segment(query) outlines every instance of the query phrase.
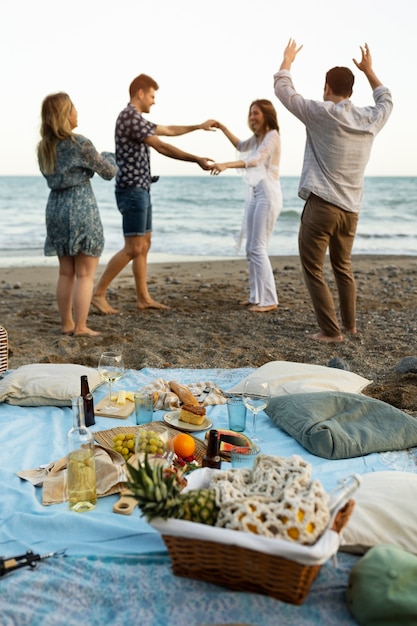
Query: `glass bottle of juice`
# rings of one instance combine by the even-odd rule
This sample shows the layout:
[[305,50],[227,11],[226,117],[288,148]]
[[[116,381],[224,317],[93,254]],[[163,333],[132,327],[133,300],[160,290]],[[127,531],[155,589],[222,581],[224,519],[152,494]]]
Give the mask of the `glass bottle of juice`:
[[83,402],[82,395],[72,399],[72,406],[73,424],[67,436],[68,449],[67,466],[67,485],[69,506],[71,510],[78,512],[83,512],[91,510],[96,506],[97,497],[96,492],[96,480],[94,450],[94,440],[92,435],[85,425],[84,417]]

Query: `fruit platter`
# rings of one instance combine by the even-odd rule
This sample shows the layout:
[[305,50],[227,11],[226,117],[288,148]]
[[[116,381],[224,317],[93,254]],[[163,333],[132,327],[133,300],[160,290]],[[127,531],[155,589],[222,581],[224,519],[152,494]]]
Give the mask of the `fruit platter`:
[[151,456],[158,455],[162,457],[167,452],[168,442],[176,446],[177,450],[172,447],[170,451],[176,453],[178,464],[182,466],[186,463],[191,464],[195,467],[201,467],[201,463],[207,447],[203,441],[191,435],[180,432],[161,421],[155,421],[137,426],[123,426],[94,433],[94,437],[98,444],[120,453],[126,462],[135,454],[136,439],[144,445],[138,450]]

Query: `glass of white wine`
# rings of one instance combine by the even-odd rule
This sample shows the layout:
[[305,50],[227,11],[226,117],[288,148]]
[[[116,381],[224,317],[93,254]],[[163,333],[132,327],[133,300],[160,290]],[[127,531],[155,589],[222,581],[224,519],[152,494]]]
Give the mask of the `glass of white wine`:
[[109,351],[101,354],[98,366],[98,372],[102,379],[109,383],[109,392],[108,403],[103,410],[113,412],[119,410],[116,404],[112,404],[112,384],[122,378],[124,371],[124,364],[123,355],[118,352],[113,352]]
[[256,423],[257,415],[260,411],[265,409],[269,403],[270,399],[270,390],[269,383],[262,378],[251,377],[245,381],[243,391],[242,398],[245,405],[253,414],[253,428],[251,438],[254,441],[260,442],[260,440],[256,435]]

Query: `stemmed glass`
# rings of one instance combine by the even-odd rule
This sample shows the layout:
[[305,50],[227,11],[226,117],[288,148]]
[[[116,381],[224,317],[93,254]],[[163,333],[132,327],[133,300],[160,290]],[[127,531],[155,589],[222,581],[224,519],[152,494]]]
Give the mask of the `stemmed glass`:
[[112,393],[112,384],[121,378],[124,373],[124,364],[123,355],[118,352],[103,352],[100,357],[98,367],[98,372],[102,379],[109,383],[109,389],[108,404],[102,409],[106,411],[118,411],[119,407],[111,402]]
[[258,442],[261,440],[256,435],[256,420],[258,412],[265,409],[269,403],[270,399],[270,392],[269,383],[262,378],[251,377],[245,380],[242,397],[243,401],[246,407],[253,412],[253,429],[251,439]]

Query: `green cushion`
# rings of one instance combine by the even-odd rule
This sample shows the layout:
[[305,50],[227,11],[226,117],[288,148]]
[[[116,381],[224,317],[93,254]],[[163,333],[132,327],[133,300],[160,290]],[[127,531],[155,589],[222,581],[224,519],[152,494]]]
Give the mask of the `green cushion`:
[[417,622],[417,557],[395,546],[385,544],[381,544],[370,549],[364,557],[359,560],[350,573],[349,584],[346,595],[349,608],[356,619],[361,626],[415,626]]
[[377,452],[407,449],[417,445],[417,419],[384,402],[355,393],[333,392],[315,392],[317,393],[293,394],[272,398],[265,411],[273,422],[296,440],[312,454],[328,459],[338,459],[351,458]]

